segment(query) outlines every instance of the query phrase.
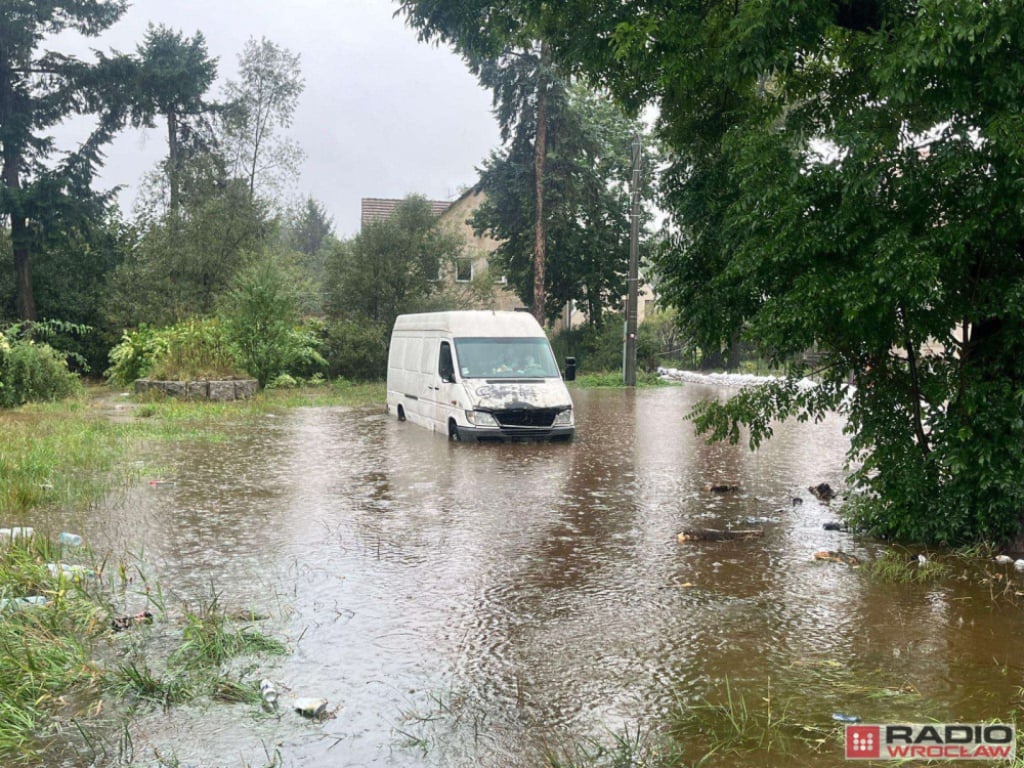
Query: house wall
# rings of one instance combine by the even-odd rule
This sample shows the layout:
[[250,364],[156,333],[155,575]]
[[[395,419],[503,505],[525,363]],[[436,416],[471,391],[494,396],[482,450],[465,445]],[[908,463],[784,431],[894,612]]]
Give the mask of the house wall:
[[491,272],[489,263],[490,255],[499,247],[499,241],[486,236],[478,236],[467,222],[485,198],[484,194],[470,190],[453,202],[441,216],[441,225],[459,236],[466,244],[466,256],[472,260],[472,282],[462,282],[457,279],[455,265],[448,268],[443,278],[450,290],[472,309],[514,310],[525,307],[512,290],[503,282],[485,277]]

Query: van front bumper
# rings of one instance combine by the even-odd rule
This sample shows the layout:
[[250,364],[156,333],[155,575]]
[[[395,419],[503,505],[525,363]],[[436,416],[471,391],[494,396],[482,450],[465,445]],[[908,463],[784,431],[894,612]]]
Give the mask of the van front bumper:
[[567,442],[573,439],[575,430],[574,426],[563,426],[547,428],[482,427],[456,425],[459,441],[480,442]]

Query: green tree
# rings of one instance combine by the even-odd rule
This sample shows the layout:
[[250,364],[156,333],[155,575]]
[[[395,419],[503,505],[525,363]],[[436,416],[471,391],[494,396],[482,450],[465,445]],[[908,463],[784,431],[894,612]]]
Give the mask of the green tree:
[[[143,208],[137,222],[137,237],[130,252],[110,276],[105,313],[114,327],[126,328],[144,322],[159,325],[168,325],[194,316],[207,316],[214,312],[218,299],[252,253],[259,252],[275,226],[264,207],[250,197],[245,181],[227,177],[217,155],[203,154],[189,158],[182,168],[182,200],[178,213],[163,212],[160,191],[149,196],[150,203]],[[158,186],[166,180],[161,174],[154,181]]]
[[350,241],[337,244],[328,256],[327,310],[334,316],[362,319],[390,329],[398,314],[428,309],[439,287],[438,277],[441,266],[461,255],[463,244],[458,237],[440,228],[427,200],[419,196],[410,196],[400,203],[390,217],[385,220],[366,224],[358,235]]
[[[470,0],[457,9],[465,18],[512,18],[516,25],[543,30],[555,61],[604,85],[630,110],[656,104],[660,134],[675,155],[662,200],[676,235],[659,257],[662,295],[706,341],[723,346],[738,338],[782,365],[813,345],[823,352],[817,388],[797,387],[798,365],[790,378],[702,410],[696,424],[716,437],[738,439],[744,425],[754,446],[770,435],[772,418],[817,418],[834,407],[846,412],[852,437],[853,480],[864,493],[852,513],[863,528],[888,537],[950,543],[1004,539],[1020,533],[1024,500],[1024,253],[1024,142],[1024,16],[1012,4],[967,0],[852,2],[601,2],[526,0],[493,4]],[[488,23],[489,35],[508,36]]]
[[250,37],[239,57],[239,79],[227,82],[222,140],[231,175],[246,180],[251,197],[259,194],[268,199],[274,199],[281,187],[297,174],[304,153],[295,142],[279,134],[279,130],[290,127],[298,101],[304,88],[299,56],[265,38],[258,41]]
[[[57,33],[70,29],[86,36],[96,36],[119,19],[128,5],[122,0],[6,0],[0,7],[0,216],[9,224],[15,281],[16,314],[23,319],[34,319],[37,314],[30,269],[34,253],[85,223],[101,218],[105,199],[91,192],[92,177],[102,161],[102,148],[124,123],[130,98],[125,85],[134,79],[135,67],[128,57],[97,54],[93,63],[42,48]],[[96,126],[78,148],[53,161],[57,149],[49,131],[71,115],[96,115]]]
[[180,178],[183,171],[183,153],[188,150],[204,149],[208,143],[210,131],[204,120],[215,108],[203,99],[216,77],[217,61],[209,57],[204,36],[199,31],[190,39],[164,25],[154,26],[150,23],[143,42],[137,50],[140,61],[139,92],[134,109],[136,122],[153,128],[156,116],[161,116],[166,120],[168,152],[165,168],[169,186],[169,204],[172,212],[177,212],[180,194]]
[[265,252],[237,274],[220,300],[220,313],[227,338],[237,354],[239,360],[262,387],[297,363],[311,359],[324,362],[314,350],[311,339],[298,329],[299,313],[298,289],[301,281],[295,270],[276,254]]
[[[629,215],[630,141],[635,127],[614,105],[578,85],[570,88],[566,98],[549,115],[551,125],[547,171],[547,238],[551,252],[547,262],[546,318],[555,318],[570,299],[584,307],[589,322],[601,325],[606,310],[618,308],[625,291],[625,276],[629,251]],[[513,142],[486,160],[478,183],[488,197],[473,219],[474,226],[502,242],[493,256],[526,304],[533,292],[534,193],[531,149],[521,142]],[[651,177],[647,174],[649,197]]]
[[[520,153],[532,147],[532,289],[520,295],[542,325],[548,317],[548,256],[547,169],[551,138],[549,130],[553,115],[557,115],[565,98],[566,81],[552,65],[548,42],[528,23],[515,2],[499,7],[471,3],[453,4],[437,0],[402,0],[401,9],[410,24],[418,30],[421,41],[452,43],[482,85],[492,91],[494,108],[504,143],[515,145]],[[490,24],[480,25],[479,18],[488,18]]]

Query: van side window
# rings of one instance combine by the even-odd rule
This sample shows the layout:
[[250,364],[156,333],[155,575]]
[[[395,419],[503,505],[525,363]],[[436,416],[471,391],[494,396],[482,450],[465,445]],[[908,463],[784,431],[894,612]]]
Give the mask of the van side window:
[[443,340],[440,349],[438,372],[443,382],[451,383],[455,383],[455,372],[451,349],[449,342]]

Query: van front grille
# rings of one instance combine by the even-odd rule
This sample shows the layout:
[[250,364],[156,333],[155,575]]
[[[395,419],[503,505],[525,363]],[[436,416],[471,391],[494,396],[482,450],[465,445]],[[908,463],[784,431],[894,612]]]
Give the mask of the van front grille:
[[502,427],[514,429],[525,428],[542,428],[547,429],[551,427],[559,409],[549,408],[534,409],[530,408],[519,408],[492,412],[492,414]]

